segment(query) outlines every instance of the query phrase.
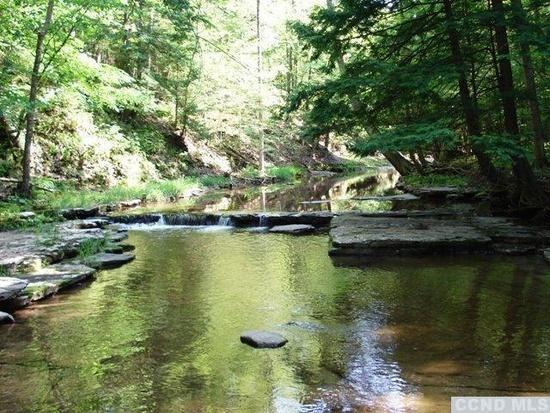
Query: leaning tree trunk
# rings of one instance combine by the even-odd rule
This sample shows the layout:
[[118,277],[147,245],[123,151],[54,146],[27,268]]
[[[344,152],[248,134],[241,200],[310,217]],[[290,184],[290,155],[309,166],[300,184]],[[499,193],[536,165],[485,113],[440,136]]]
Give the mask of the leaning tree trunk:
[[36,107],[38,92],[40,77],[40,71],[44,50],[44,41],[49,29],[52,19],[55,0],[49,0],[44,21],[41,27],[38,31],[33,69],[31,76],[31,80],[29,96],[29,108],[26,117],[26,128],[23,161],[23,175],[21,191],[24,196],[30,196],[31,190],[31,149],[34,136],[34,128],[36,120]]
[[413,163],[407,159],[400,153],[396,151],[397,152],[384,152],[383,155],[402,176],[410,175],[416,171],[416,169]]
[[[504,124],[506,133],[516,138],[519,144],[520,138],[520,134],[515,96],[515,91],[513,73],[510,58],[510,53],[506,23],[503,2],[502,0],[492,0],[492,9],[494,13],[494,24],[496,48],[497,48],[500,77],[498,84],[504,116]],[[512,160],[513,172],[518,184],[518,188],[521,193],[521,197],[520,201],[542,207],[547,207],[546,202],[548,200],[546,195],[541,188],[526,157],[522,155],[512,155]]]
[[515,29],[519,37],[519,47],[525,81],[525,85],[528,103],[531,114],[531,118],[534,135],[534,156],[537,167],[542,168],[545,164],[545,157],[544,146],[546,138],[537,93],[535,77],[529,42],[523,37],[529,29],[529,23],[521,0],[511,0],[511,4],[513,8]]
[[[460,45],[460,36],[454,25],[455,21],[452,6],[451,0],[445,0],[443,1],[447,26],[447,35],[454,65],[458,75],[458,82],[460,99],[465,118],[468,134],[470,138],[480,137],[482,132],[478,109],[471,95],[465,70],[465,63],[462,51]],[[496,182],[498,178],[498,174],[489,157],[480,149],[478,144],[472,141],[472,147],[483,175],[492,182]]]

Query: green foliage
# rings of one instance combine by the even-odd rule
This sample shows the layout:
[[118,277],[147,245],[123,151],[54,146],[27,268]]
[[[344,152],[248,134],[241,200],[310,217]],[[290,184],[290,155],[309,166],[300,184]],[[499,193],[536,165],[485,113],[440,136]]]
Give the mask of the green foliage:
[[0,266],[0,277],[6,277],[10,276],[10,273],[7,268]]
[[443,122],[439,122],[416,124],[391,128],[385,131],[354,142],[349,148],[358,155],[365,156],[373,155],[377,152],[389,152],[400,151],[408,153],[411,151],[415,152],[419,150],[430,150],[434,145],[447,150],[455,149],[459,142],[456,132],[442,125]]
[[78,257],[81,259],[85,259],[102,252],[112,244],[105,238],[92,238],[83,241],[79,246],[78,251]]
[[54,209],[58,209],[78,207],[87,207],[99,205],[107,205],[129,200],[138,199],[145,200],[151,202],[170,201],[184,196],[194,189],[199,189],[205,187],[219,186],[220,183],[228,182],[226,177],[217,178],[205,176],[201,178],[188,177],[172,180],[153,181],[138,185],[133,186],[119,185],[102,191],[94,190],[82,190],[68,189],[52,194],[44,195],[41,201]]
[[273,177],[280,181],[286,182],[290,182],[298,180],[304,173],[303,168],[296,166],[281,166],[279,167],[275,166],[273,167],[267,168],[267,175]]
[[459,175],[454,175],[434,174],[422,175],[412,174],[408,175],[404,178],[405,184],[414,188],[429,187],[441,186],[464,187],[470,185],[470,181],[467,176]]

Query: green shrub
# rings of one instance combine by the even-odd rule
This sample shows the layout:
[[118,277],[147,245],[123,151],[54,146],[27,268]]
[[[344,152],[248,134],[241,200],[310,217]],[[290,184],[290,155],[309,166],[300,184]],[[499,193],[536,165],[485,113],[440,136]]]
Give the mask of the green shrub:
[[278,180],[287,182],[291,182],[296,180],[300,178],[304,172],[303,168],[296,166],[284,166],[278,167],[274,167],[268,168],[267,173],[269,176],[274,177]]
[[100,238],[98,239],[88,239],[84,241],[79,245],[78,256],[81,259],[85,259],[104,251],[109,245],[109,241],[105,238]]
[[409,186],[416,188],[422,187],[445,186],[464,187],[469,184],[469,180],[467,176],[453,175],[431,174],[429,175],[407,175],[404,179],[405,183]]

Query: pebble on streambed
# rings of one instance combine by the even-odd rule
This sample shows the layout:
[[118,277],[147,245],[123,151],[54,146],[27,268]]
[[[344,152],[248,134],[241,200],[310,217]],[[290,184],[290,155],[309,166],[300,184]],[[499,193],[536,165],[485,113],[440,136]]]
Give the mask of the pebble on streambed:
[[271,332],[263,331],[247,331],[242,334],[240,338],[241,342],[255,348],[262,349],[273,349],[282,347],[287,344],[288,340],[280,334]]

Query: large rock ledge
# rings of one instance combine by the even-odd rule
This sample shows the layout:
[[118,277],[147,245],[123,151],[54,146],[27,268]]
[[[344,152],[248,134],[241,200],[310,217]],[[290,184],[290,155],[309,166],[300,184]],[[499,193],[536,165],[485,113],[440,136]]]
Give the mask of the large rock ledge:
[[[114,244],[127,238],[127,232],[104,218],[87,218],[62,223],[57,225],[50,231],[43,233],[17,231],[1,232],[0,237],[0,271],[10,276],[0,276],[0,310],[14,311],[33,302],[47,298],[64,289],[78,285],[93,277],[97,269],[115,268],[133,260],[135,256],[125,252],[132,249],[128,244]],[[103,240],[107,240],[112,244],[107,247],[112,253],[103,253],[92,257],[91,265],[85,265],[75,260],[81,245],[90,240]]]
[[438,219],[431,217],[406,216],[406,215],[388,217],[366,216],[359,214],[349,214],[333,218],[330,234],[332,246],[330,254],[334,256],[380,256],[454,254],[467,253],[499,253],[511,255],[534,253],[549,240],[546,233],[499,218],[474,218],[468,219],[456,217],[449,219]]

